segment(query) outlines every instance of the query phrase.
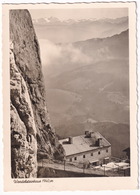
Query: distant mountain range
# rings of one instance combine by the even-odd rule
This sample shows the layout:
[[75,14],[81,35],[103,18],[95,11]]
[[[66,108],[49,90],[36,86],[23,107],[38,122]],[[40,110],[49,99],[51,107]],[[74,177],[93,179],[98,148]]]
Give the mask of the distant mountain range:
[[36,25],[45,25],[43,24],[50,25],[68,25],[75,24],[79,23],[77,24],[88,23],[95,23],[100,22],[104,23],[102,22],[117,24],[121,23],[128,22],[128,17],[125,17],[113,19],[106,18],[100,19],[93,18],[85,19],[64,19],[66,20],[59,19],[55,17],[50,17],[48,18],[43,18],[33,19],[33,23]]
[[49,17],[51,18],[44,18],[34,19],[33,21],[36,32],[40,40],[41,39],[46,39],[51,41],[55,43],[60,43],[73,42],[90,39],[91,38],[103,38],[112,36],[128,29],[128,17],[124,17],[120,18],[112,19],[105,18],[101,19],[94,19],[96,18],[75,20],[74,19],[62,20],[59,19],[54,17]]

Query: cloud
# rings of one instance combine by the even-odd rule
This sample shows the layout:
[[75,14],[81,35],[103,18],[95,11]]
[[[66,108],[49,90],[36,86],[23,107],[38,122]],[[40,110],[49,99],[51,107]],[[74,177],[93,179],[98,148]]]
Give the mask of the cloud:
[[47,40],[40,39],[39,42],[40,43],[41,57],[43,66],[47,66],[45,67],[52,66],[58,66],[65,65],[74,66],[75,63],[76,67],[77,67],[79,63],[80,67],[81,65],[85,65],[91,62],[91,57],[90,57],[83,53],[80,49],[76,48],[71,44],[55,44]]
[[61,48],[57,45],[54,44],[48,40],[44,39],[39,39],[40,48],[41,52],[41,58],[43,67],[44,66],[48,65],[52,65],[53,61],[55,61],[59,59],[60,57],[61,59]]

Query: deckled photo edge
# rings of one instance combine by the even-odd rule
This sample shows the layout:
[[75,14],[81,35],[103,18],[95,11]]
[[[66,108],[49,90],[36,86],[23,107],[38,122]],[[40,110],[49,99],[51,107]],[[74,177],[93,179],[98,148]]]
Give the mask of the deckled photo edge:
[[[51,191],[80,190],[111,190],[132,189],[136,189],[138,185],[138,172],[137,157],[138,153],[137,148],[137,141],[136,114],[137,110],[136,99],[137,99],[136,92],[136,10],[135,12],[136,6],[134,1],[129,3],[107,3],[75,4],[46,4],[37,4],[33,5],[29,4],[13,5],[3,5],[3,85],[4,109],[3,113],[4,117],[4,153],[4,190],[7,191]],[[14,181],[19,179],[11,179],[11,156],[10,147],[11,143],[10,132],[10,88],[9,84],[10,82],[9,57],[9,10],[16,9],[59,9],[80,8],[84,7],[91,8],[98,7],[127,7],[129,10],[129,72],[129,78],[130,100],[130,134],[131,156],[131,173],[130,177],[126,177],[100,178],[92,178],[88,177],[84,178],[48,178],[54,182],[49,181],[45,182],[42,178],[34,178],[40,183],[17,183]],[[34,179],[30,178],[29,181]]]

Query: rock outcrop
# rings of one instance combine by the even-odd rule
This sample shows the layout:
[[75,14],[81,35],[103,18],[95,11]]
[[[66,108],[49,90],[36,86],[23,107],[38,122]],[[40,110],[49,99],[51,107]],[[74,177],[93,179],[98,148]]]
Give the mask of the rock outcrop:
[[62,147],[59,143],[56,137],[55,132],[51,126],[45,100],[45,90],[43,76],[42,72],[40,55],[39,46],[35,32],[33,26],[30,14],[27,10],[11,10],[10,13],[10,78],[11,112],[11,158],[12,178],[22,178],[37,177],[37,160],[42,158],[55,159],[62,159],[64,155],[64,151]]

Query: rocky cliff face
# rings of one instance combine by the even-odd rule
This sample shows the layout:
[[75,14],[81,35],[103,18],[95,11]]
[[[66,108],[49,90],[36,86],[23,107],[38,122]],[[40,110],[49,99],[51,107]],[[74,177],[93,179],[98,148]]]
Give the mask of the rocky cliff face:
[[10,13],[10,74],[11,112],[11,159],[12,177],[16,178],[20,178],[37,177],[37,159],[44,158],[52,159],[59,158],[63,158],[64,151],[62,147],[59,143],[57,139],[54,131],[51,126],[46,106],[45,97],[45,91],[43,77],[41,67],[41,62],[38,42],[35,33],[30,15],[27,10],[11,10]]

